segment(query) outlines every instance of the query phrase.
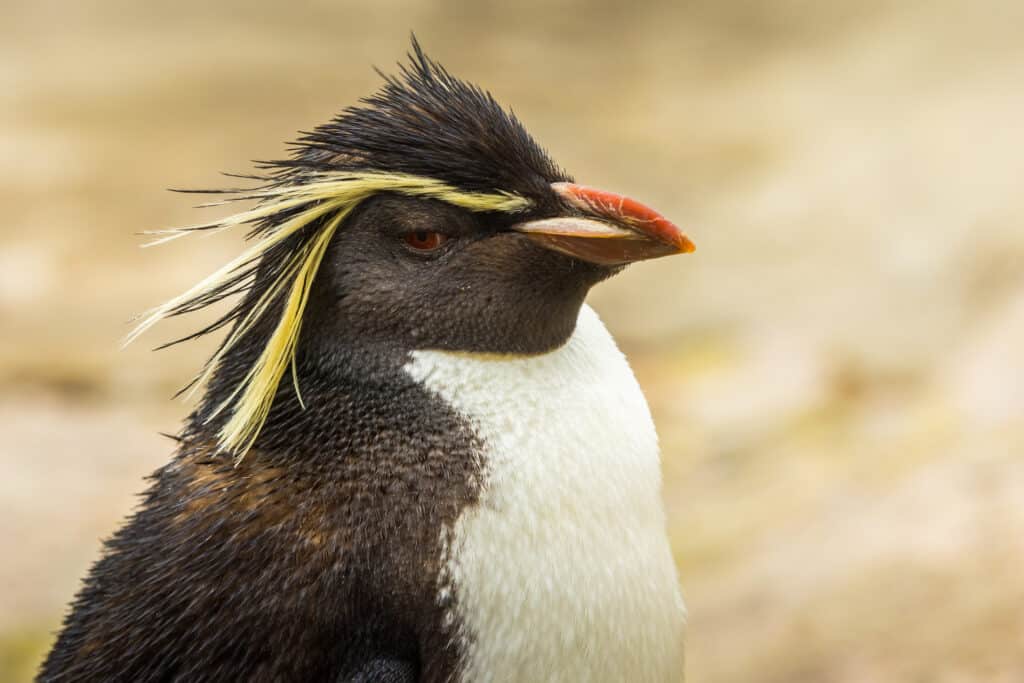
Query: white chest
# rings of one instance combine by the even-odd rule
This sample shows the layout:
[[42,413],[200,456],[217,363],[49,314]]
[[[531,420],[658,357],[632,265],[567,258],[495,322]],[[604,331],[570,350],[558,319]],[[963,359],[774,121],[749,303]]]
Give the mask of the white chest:
[[484,482],[479,503],[463,513],[447,536],[445,584],[455,587],[455,609],[467,658],[463,681],[681,681],[684,610],[665,530],[657,441],[649,411],[631,370],[596,314],[584,305],[573,336],[563,348],[542,356],[520,357],[417,351],[405,370],[471,422],[485,444],[481,454]]

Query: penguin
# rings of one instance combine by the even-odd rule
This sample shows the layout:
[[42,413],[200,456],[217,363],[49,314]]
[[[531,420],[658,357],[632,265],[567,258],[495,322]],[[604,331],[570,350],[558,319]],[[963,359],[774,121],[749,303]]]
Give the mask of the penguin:
[[226,314],[181,341],[224,330],[223,340],[190,388],[202,394],[180,431],[172,460],[155,472],[138,508],[107,542],[71,605],[37,681],[335,681],[340,682],[681,681],[685,611],[666,530],[656,432],[647,404],[627,361],[585,298],[592,287],[640,260],[693,251],[693,243],[673,222],[636,200],[576,183],[489,93],[452,75],[413,40],[409,60],[372,95],[299,138],[289,159],[263,164],[254,188],[223,191],[222,200],[252,206],[221,220],[160,233],[157,242],[210,231],[248,228],[246,249],[223,268],[144,317],[131,339],[161,320],[231,300]]

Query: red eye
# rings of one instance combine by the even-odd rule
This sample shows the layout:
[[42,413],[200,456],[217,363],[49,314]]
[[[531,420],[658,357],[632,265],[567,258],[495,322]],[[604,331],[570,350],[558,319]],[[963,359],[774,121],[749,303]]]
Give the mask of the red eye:
[[447,236],[437,232],[429,231],[416,231],[405,235],[404,240],[407,245],[412,248],[419,251],[432,251],[438,248],[449,239]]

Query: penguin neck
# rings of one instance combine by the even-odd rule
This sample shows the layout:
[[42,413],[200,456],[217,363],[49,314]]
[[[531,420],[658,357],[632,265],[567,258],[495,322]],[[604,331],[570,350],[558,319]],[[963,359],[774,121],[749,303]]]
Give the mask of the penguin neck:
[[[324,302],[317,301],[317,313],[305,324],[296,354],[296,362],[280,379],[267,420],[252,447],[263,451],[280,446],[285,452],[296,451],[296,444],[281,442],[274,438],[274,425],[286,424],[289,429],[305,424],[311,426],[307,405],[316,405],[319,413],[343,410],[345,404],[367,386],[399,386],[411,382],[406,367],[417,354],[442,353],[459,357],[498,360],[512,360],[544,357],[564,347],[574,336],[579,313],[584,307],[582,298],[560,311],[561,324],[544,328],[549,332],[557,328],[557,332],[535,339],[529,336],[530,329],[520,330],[530,341],[499,342],[500,350],[495,350],[495,342],[489,335],[457,337],[422,348],[412,339],[401,336],[385,337],[358,334],[335,316],[324,315]],[[232,401],[237,397],[239,388],[258,359],[274,325],[274,316],[266,316],[221,359],[200,404],[187,420],[183,436],[193,442],[214,443],[219,431],[230,416]],[[530,351],[507,352],[504,348],[522,348]]]

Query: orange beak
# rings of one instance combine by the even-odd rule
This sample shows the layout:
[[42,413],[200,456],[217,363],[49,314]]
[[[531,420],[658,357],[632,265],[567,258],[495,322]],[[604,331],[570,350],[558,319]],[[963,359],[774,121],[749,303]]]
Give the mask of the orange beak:
[[618,265],[676,254],[693,252],[696,246],[678,227],[652,208],[628,197],[572,183],[561,182],[551,184],[553,190],[567,206],[581,214],[542,219],[513,225],[512,229],[528,236],[540,245],[589,262],[605,265]]

